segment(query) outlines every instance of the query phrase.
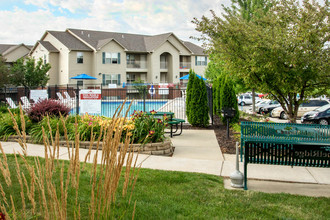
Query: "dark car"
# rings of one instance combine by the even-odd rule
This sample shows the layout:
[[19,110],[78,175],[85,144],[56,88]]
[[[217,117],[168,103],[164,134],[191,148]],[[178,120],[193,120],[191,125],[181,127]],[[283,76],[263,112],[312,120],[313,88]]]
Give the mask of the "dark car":
[[301,123],[310,124],[316,124],[329,125],[330,123],[330,104],[328,104],[306,113],[301,117]]
[[260,111],[262,114],[266,114],[270,113],[270,117],[271,115],[272,110],[276,108],[281,106],[278,101],[274,100],[272,101],[268,104],[269,105],[263,106],[260,110]]

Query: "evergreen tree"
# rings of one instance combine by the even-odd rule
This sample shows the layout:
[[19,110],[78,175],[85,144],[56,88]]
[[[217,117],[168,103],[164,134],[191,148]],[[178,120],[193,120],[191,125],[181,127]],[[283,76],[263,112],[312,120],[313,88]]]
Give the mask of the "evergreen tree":
[[191,100],[192,95],[190,94],[192,94],[191,89],[192,91],[192,87],[194,80],[194,73],[192,69],[190,69],[189,74],[189,78],[187,87],[186,92],[186,114],[189,119],[190,110]]
[[193,71],[190,72],[190,73],[187,91],[187,98],[188,102],[186,102],[187,114],[188,121],[191,125],[196,126],[205,127],[208,125],[209,121],[209,112],[207,96],[207,92],[204,80],[203,79],[199,79]]
[[[223,81],[223,85],[221,88],[221,98],[220,96],[221,109],[226,108],[234,108],[235,110],[235,115],[234,117],[230,119],[230,123],[237,123],[239,120],[239,115],[237,99],[232,81],[228,78],[225,78]],[[225,123],[226,119],[224,118],[222,118],[223,123]]]
[[204,81],[202,77],[200,80],[199,78],[200,90],[200,95],[199,112],[199,120],[200,118],[199,125],[202,127],[206,127],[209,123],[209,110],[207,94],[207,89]]

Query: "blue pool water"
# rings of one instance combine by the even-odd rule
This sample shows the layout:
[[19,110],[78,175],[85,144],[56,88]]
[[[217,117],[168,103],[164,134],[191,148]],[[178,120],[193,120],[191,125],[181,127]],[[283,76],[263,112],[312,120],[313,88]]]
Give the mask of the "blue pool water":
[[[105,102],[102,102],[101,109],[101,115],[104,116],[108,117],[112,117],[116,110],[123,102],[119,101],[109,101]],[[145,112],[149,112],[153,110],[157,111],[157,110],[168,102],[165,101],[146,101],[145,106]],[[140,111],[144,111],[144,102],[142,101],[134,101],[128,113],[128,117],[135,111],[133,110]],[[125,104],[121,113],[122,116],[125,116],[127,110],[131,102],[132,101],[127,101]],[[75,109],[72,109],[71,113],[75,114]]]

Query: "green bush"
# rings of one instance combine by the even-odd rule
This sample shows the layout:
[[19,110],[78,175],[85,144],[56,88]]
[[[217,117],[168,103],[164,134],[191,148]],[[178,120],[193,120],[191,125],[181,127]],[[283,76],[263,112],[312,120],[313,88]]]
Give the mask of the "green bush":
[[189,91],[187,87],[187,100],[189,96],[189,100],[186,104],[188,122],[192,125],[194,126],[205,127],[208,125],[209,121],[209,111],[206,86],[203,79],[198,79],[198,78],[194,72],[191,72],[189,78],[188,87],[189,85]]
[[[135,124],[132,130],[131,128],[133,143],[148,143],[163,142],[165,139],[165,128],[167,127],[167,123],[168,119],[166,116],[163,118],[156,118],[152,115],[147,115],[143,112],[141,112],[135,111],[131,117],[132,117],[131,121]],[[155,112],[156,113],[155,111],[151,111],[151,113]]]
[[[0,114],[0,137],[6,139],[8,136],[17,134],[16,130],[14,128],[14,123],[9,113],[2,113],[4,114]],[[29,134],[32,123],[30,119],[25,115],[24,114],[25,126],[25,130],[27,134]],[[19,129],[22,133],[22,127],[20,114],[14,113],[13,114],[13,115],[17,123]]]
[[[221,87],[221,91],[220,92],[221,94],[220,99],[221,109],[225,107],[230,108],[234,108],[235,110],[235,115],[234,117],[230,119],[230,123],[237,123],[239,120],[239,115],[237,99],[233,85],[231,79],[227,78],[223,80],[225,81]],[[222,118],[222,122],[226,122],[226,118]]]
[[[54,117],[44,117],[40,122],[31,127],[30,135],[31,135],[33,140],[38,143],[43,143],[43,136],[42,127],[44,128],[46,136],[49,141],[51,136],[49,132],[48,120],[49,120],[49,124],[51,128],[52,134],[52,136],[55,140],[55,137],[57,129],[57,124],[59,128],[59,133],[60,137],[64,137],[64,127],[62,122],[60,118],[58,117],[52,116]],[[76,134],[75,133],[74,123],[75,121],[75,116],[69,116],[65,118],[64,117],[65,125],[67,130],[68,136]]]
[[192,100],[192,94],[193,84],[195,79],[195,75],[192,69],[190,69],[189,74],[189,78],[187,87],[186,92],[186,114],[188,119],[190,116],[190,108]]

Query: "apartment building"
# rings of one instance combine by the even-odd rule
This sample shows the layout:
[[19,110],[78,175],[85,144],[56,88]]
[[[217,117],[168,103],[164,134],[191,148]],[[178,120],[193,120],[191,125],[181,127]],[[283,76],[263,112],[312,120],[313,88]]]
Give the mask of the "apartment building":
[[26,45],[22,43],[23,44],[0,44],[0,53],[6,61],[6,63],[8,66],[12,66],[17,60],[24,57],[29,54],[30,50],[31,50],[32,46]]
[[74,84],[78,82],[70,78],[85,73],[98,79],[87,83],[104,84],[102,85],[115,84],[120,85],[124,83],[131,83],[139,79],[149,83],[179,83],[182,76],[188,74],[189,69],[193,69],[198,75],[203,75],[208,62],[208,56],[204,52],[202,48],[190,42],[186,42],[181,40],[172,33],[168,33],[152,36],[122,33],[75,29],[68,29],[65,31],[46,31],[39,41],[36,43],[29,54],[36,59],[42,58],[45,63],[50,63],[52,68],[49,72],[50,79],[49,84],[56,85]]

